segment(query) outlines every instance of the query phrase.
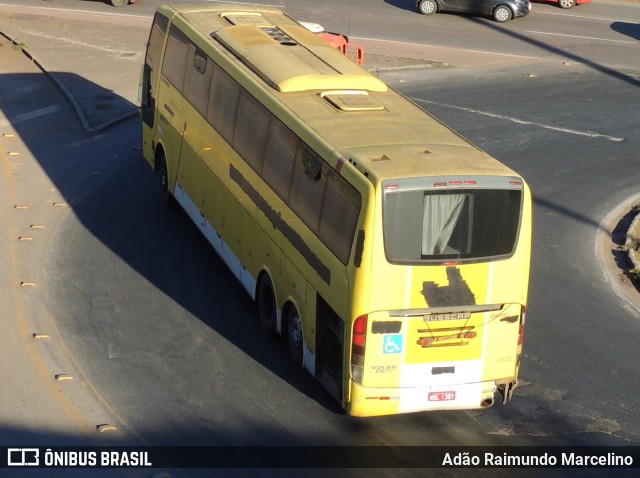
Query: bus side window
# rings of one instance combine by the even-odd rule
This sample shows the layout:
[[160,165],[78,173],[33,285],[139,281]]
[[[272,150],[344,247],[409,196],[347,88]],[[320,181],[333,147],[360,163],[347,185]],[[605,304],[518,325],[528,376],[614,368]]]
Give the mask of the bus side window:
[[240,87],[221,67],[216,66],[213,72],[207,111],[207,119],[229,144],[232,144],[236,115],[240,93]]
[[[304,144],[298,150],[297,158],[294,169],[289,203],[292,208],[300,217],[305,224],[317,235],[318,231],[323,198],[328,175],[328,166],[309,148]],[[313,170],[310,175],[309,164],[319,162],[319,171]],[[315,160],[310,160],[309,155],[315,156]]]
[[269,115],[266,109],[257,102],[250,94],[243,92],[240,97],[237,113],[233,145],[236,150],[253,169],[261,176],[262,170],[262,166],[267,140],[267,134],[269,123]]
[[170,30],[169,35],[162,72],[165,77],[176,89],[182,93],[184,86],[184,81],[188,55],[189,51],[189,42],[185,35],[173,25]]
[[195,45],[189,44],[189,54],[184,84],[184,94],[187,99],[201,115],[205,116],[207,111],[209,96],[209,90],[211,82],[213,67],[213,62],[201,51]]
[[268,140],[265,153],[263,172],[263,178],[286,203],[289,199],[291,180],[295,159],[296,151],[300,142],[299,138],[290,130],[276,118],[272,117],[268,136]]
[[334,253],[343,264],[347,264],[350,254],[361,205],[361,199],[358,191],[348,184],[346,180],[332,170],[327,185],[322,208],[322,213],[320,218],[319,237],[324,244]]

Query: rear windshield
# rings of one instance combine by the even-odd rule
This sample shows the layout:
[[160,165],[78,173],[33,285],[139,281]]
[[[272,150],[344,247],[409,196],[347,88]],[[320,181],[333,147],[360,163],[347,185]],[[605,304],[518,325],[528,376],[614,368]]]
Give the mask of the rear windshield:
[[498,189],[446,188],[442,190],[432,189],[408,189],[387,187],[384,194],[383,215],[385,249],[388,260],[395,263],[414,263],[449,260],[478,261],[510,255],[514,249],[519,228],[522,198],[522,189]]

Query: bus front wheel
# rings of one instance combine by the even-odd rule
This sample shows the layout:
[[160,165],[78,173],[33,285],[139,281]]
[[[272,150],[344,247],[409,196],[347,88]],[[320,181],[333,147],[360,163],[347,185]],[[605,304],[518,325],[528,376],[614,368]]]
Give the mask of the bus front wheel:
[[261,326],[266,335],[275,335],[277,325],[276,312],[276,300],[273,286],[268,274],[264,273],[260,277],[258,285],[257,296],[258,313]]
[[169,183],[167,162],[166,157],[163,151],[161,150],[158,155],[156,162],[156,172],[160,180],[160,191],[162,196],[166,203],[170,203],[172,196],[169,191],[168,184]]
[[298,365],[302,365],[303,353],[303,338],[302,321],[300,315],[294,306],[291,306],[288,310],[286,318],[287,318],[287,341],[290,354],[293,361]]

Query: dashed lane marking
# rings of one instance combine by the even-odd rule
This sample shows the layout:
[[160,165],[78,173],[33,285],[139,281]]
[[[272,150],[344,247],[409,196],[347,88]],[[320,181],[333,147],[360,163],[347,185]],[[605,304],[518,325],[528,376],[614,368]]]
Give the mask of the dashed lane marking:
[[10,98],[14,98],[16,96],[27,94],[36,90],[41,87],[36,84],[29,84],[31,85],[26,85],[19,87],[7,92],[0,94],[0,101]]
[[6,127],[43,116],[54,113],[60,110],[62,108],[58,105],[52,105],[47,107],[35,110],[25,113],[17,115],[13,117],[0,120],[0,128]]
[[432,101],[415,98],[412,100],[419,103],[425,103],[448,108],[456,109],[493,118],[510,121],[517,124],[537,126],[538,127],[571,134],[596,138],[603,138],[610,141],[617,142],[624,141],[624,138],[612,136],[590,131],[584,131],[541,123],[508,116],[455,105],[440,103]]

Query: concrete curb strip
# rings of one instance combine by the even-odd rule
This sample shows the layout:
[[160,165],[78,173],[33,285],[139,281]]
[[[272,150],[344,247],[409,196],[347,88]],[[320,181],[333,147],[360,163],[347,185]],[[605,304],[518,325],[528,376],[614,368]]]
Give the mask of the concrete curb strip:
[[55,83],[66,97],[73,107],[84,129],[88,133],[92,133],[99,132],[111,126],[124,120],[139,114],[137,109],[123,114],[113,119],[95,126],[91,126],[88,121],[85,113],[80,104],[64,82],[50,69],[39,60],[25,47],[21,45],[18,41],[0,30],[0,34],[9,41],[18,49]]

